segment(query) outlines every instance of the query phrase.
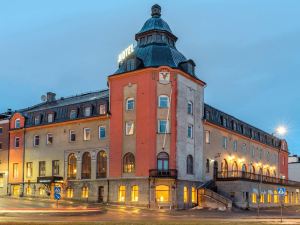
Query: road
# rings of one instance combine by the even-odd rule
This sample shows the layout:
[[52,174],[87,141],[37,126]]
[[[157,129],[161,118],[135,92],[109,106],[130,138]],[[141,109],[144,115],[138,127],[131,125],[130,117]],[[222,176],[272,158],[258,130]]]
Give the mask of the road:
[[[232,221],[236,221],[240,225],[247,221],[259,221],[270,222],[279,221],[279,209],[262,210],[260,220],[257,219],[256,211],[251,210],[249,211],[238,210],[236,209],[230,212],[223,212],[211,210],[179,210],[175,211],[163,210],[152,210],[133,207],[117,206],[106,206],[98,204],[78,203],[64,201],[60,201],[59,208],[56,208],[56,202],[54,201],[35,199],[31,200],[21,199],[16,199],[0,198],[0,224],[9,224],[8,221],[21,222],[38,222],[38,224],[44,224],[41,222],[61,222],[73,224],[75,222],[80,223],[89,222],[110,221],[123,222],[121,221],[140,222],[142,221],[147,222],[155,221],[149,224],[160,223],[164,224],[168,221],[172,221],[176,224],[197,224],[197,222],[210,221],[218,221],[210,224],[222,224],[225,222],[228,224],[236,224]],[[284,213],[285,221],[287,221],[291,224],[300,224],[300,208],[285,208]]]

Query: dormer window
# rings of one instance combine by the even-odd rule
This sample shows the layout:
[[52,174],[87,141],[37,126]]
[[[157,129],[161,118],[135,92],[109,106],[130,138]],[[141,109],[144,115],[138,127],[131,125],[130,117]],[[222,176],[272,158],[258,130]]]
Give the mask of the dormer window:
[[102,115],[106,114],[106,106],[103,104],[101,104],[99,108],[99,114]]
[[52,123],[54,120],[54,114],[53,113],[49,113],[47,116],[47,119],[48,123]]
[[15,120],[15,128],[20,128],[20,119],[19,118]]
[[77,111],[78,110],[74,109],[70,111],[70,119],[76,119],[77,117]]
[[131,71],[135,69],[135,60],[133,59],[129,59],[128,61],[127,59],[126,65],[126,69],[127,71]]
[[91,116],[91,107],[89,106],[90,107],[85,107],[84,110],[84,116],[86,117]]
[[39,125],[41,121],[41,116],[39,115],[37,116],[35,116],[34,120],[34,124],[37,125]]

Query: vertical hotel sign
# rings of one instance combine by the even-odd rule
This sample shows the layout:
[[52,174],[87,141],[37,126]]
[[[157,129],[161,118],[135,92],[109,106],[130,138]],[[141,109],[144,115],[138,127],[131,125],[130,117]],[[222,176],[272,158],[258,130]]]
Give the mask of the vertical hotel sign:
[[125,49],[118,55],[118,63],[120,63],[124,61],[132,52],[133,54],[134,49],[134,45],[132,44],[130,45]]

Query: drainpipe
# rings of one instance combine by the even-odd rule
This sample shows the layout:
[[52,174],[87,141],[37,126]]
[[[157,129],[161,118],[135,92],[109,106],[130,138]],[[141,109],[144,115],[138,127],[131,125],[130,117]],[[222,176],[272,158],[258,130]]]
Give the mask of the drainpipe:
[[10,131],[9,133],[10,127],[10,121],[9,119],[8,128],[8,143],[7,147],[8,145],[8,150],[7,155],[8,153],[7,158],[7,195],[12,192],[9,192],[9,184],[8,186],[9,182],[9,173],[10,175],[9,171],[9,167],[10,163],[9,164],[10,160]]
[[109,203],[109,197],[110,187],[110,183],[108,178],[107,181],[107,203]]
[[151,206],[151,178],[148,178],[148,186],[149,190],[148,203],[148,208],[152,207]]
[[[23,184],[22,187],[22,197],[24,196],[24,192],[25,178],[24,180],[25,176],[25,137],[26,131],[24,127],[23,130],[24,128],[23,135],[23,164],[22,179]],[[25,124],[24,125],[25,127]]]

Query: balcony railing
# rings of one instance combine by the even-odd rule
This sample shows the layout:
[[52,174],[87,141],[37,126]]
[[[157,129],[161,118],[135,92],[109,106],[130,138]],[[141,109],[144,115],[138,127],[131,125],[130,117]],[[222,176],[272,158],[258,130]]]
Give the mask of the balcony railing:
[[97,172],[97,173],[96,177],[99,178],[106,178],[106,172]]
[[217,173],[216,181],[227,181],[244,180],[249,181],[266,183],[273,184],[277,184],[289,186],[296,186],[300,187],[300,182],[283,179],[269,176],[265,175],[262,175],[248,172],[240,171],[221,171]]
[[149,177],[162,178],[172,178],[176,179],[177,177],[177,171],[176,169],[160,170],[156,169],[152,169],[150,170],[149,171]]
[[89,173],[81,173],[81,179],[90,179],[91,178],[91,174]]

